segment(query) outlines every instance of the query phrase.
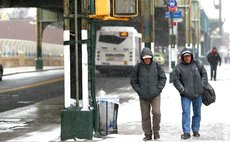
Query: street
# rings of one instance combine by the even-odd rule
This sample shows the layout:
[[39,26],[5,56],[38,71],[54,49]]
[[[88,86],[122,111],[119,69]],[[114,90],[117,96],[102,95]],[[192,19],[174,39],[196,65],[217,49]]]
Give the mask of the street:
[[4,73],[3,79],[0,83],[0,110],[1,114],[0,121],[0,141],[5,141],[13,138],[19,136],[24,135],[25,132],[31,131],[35,131],[40,129],[45,125],[42,123],[53,123],[58,125],[60,121],[59,118],[61,110],[63,107],[63,94],[64,90],[63,81],[63,69],[50,68],[50,70],[35,71],[29,67],[23,68],[6,68]]
[[32,72],[16,74],[11,75],[7,75],[3,77],[3,81],[0,82],[0,112],[1,112],[29,105],[44,100],[57,96],[63,96],[64,89],[63,84],[63,70],[54,70],[52,71]]

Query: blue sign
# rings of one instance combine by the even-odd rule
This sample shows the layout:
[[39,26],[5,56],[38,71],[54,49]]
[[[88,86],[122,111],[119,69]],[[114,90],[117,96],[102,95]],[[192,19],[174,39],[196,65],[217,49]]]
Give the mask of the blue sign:
[[173,8],[177,6],[177,4],[176,0],[168,0],[167,7]]
[[173,12],[166,12],[165,14],[165,18],[182,18],[182,11],[177,11]]

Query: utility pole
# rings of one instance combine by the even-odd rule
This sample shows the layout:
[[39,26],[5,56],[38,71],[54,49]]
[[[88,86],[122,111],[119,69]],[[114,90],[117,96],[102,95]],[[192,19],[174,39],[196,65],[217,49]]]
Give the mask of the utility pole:
[[218,25],[217,25],[219,28],[219,34],[220,38],[218,40],[217,46],[218,44],[220,48],[220,46],[222,41],[222,33],[223,35],[222,31],[223,33],[222,28],[222,24],[223,26],[222,19],[222,0],[219,0],[219,4],[215,4],[215,0],[214,3],[214,5],[216,9],[219,9],[219,16]]
[[69,0],[64,0],[64,6],[63,4],[64,12],[63,16],[64,18],[64,23],[63,27],[64,31],[63,35],[64,45],[64,77],[64,84],[65,90],[64,95],[64,106],[65,108],[70,107],[70,75],[70,28],[69,7]]
[[[147,47],[151,49],[151,47],[154,47],[153,38],[154,24],[152,24],[154,20],[154,0],[144,0],[144,2],[141,2],[141,17],[143,18],[142,22],[143,24],[142,39],[144,43],[144,47]],[[153,48],[152,51],[154,51]]]
[[169,11],[168,13],[167,11],[165,17],[168,18],[169,18],[169,65],[170,79],[169,81],[171,84],[172,80],[172,71],[176,65],[177,63],[177,20],[175,19],[181,19],[182,17],[182,13],[181,11],[177,11],[177,4],[176,0],[168,0],[167,7]]
[[185,15],[184,13],[185,21],[185,25],[186,23],[185,28],[186,41],[185,46],[187,48],[193,48],[191,47],[192,41],[192,33],[191,18],[191,11],[192,13],[191,8],[191,0],[184,0],[185,6],[186,4],[185,11]]
[[219,26],[220,30],[219,33],[221,37],[222,35],[222,31],[223,33],[222,28],[222,0],[219,0]]
[[37,50],[36,65],[36,69],[38,70],[42,69],[41,70],[43,69],[43,65],[42,52],[42,38],[43,32],[42,15],[41,8],[37,8],[37,19],[36,17],[37,24],[36,29],[37,37],[36,35],[37,41],[36,39],[37,43]]
[[197,0],[192,0],[192,10],[193,10],[191,14],[192,14],[191,16],[191,20],[194,28],[195,30],[194,38],[195,42],[194,40],[193,53],[194,57],[198,58],[201,51],[200,48],[200,14],[199,1]]

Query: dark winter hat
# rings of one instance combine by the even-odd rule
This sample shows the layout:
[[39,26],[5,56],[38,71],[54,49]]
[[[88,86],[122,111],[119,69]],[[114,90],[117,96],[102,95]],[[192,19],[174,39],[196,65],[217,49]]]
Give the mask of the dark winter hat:
[[192,55],[192,52],[190,50],[186,50],[182,52],[181,55],[181,56]]
[[191,57],[191,54],[189,53],[184,53],[183,56],[187,56],[190,55]]
[[[140,55],[141,59],[148,58],[153,58],[153,54],[150,48],[144,47],[146,48],[143,48]],[[144,56],[145,56],[145,57],[144,58]]]
[[182,61],[184,61],[183,56],[187,55],[191,55],[192,60],[193,60],[193,56],[192,49],[188,48],[184,48],[181,53],[181,57]]

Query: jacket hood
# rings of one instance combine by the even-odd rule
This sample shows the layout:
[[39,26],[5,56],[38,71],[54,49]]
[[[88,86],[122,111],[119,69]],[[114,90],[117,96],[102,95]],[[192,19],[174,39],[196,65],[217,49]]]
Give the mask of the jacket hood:
[[152,57],[153,59],[153,54],[151,50],[149,49],[151,48],[144,47],[146,48],[142,48],[144,49],[142,50],[140,55],[141,59],[142,60],[143,60],[143,56],[148,55]]
[[184,48],[186,49],[182,50],[181,55],[181,60],[184,62],[183,56],[186,54],[190,54],[192,58],[191,61],[193,61],[193,58],[192,49]]

